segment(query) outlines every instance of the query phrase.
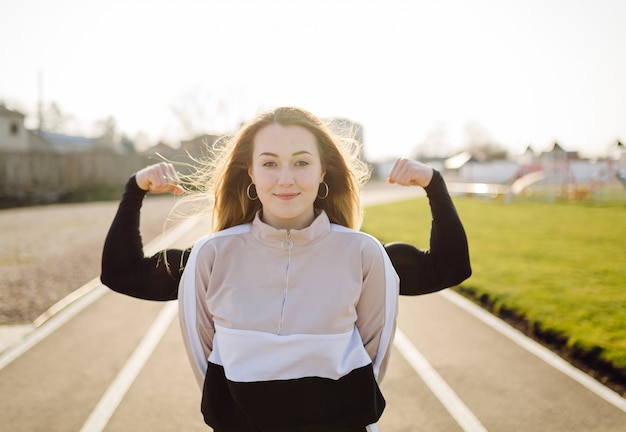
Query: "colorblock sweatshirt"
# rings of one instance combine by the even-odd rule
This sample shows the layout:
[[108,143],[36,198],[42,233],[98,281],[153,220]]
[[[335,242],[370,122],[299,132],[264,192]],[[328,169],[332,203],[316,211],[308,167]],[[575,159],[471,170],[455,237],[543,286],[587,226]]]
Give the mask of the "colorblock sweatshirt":
[[278,230],[262,222],[258,215],[253,222],[214,233],[198,241],[193,248],[179,286],[179,316],[184,343],[196,378],[203,391],[202,410],[206,422],[217,431],[309,432],[362,430],[379,419],[385,403],[378,385],[385,372],[395,329],[398,289],[398,278],[382,245],[370,235],[330,223],[322,210],[310,226],[301,230]]

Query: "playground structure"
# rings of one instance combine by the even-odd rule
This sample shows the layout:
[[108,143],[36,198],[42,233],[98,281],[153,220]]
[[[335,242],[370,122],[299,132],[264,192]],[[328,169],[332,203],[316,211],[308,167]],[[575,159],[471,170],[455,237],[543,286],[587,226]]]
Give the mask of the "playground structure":
[[555,143],[551,151],[538,154],[527,152],[515,161],[501,161],[479,162],[466,158],[456,171],[449,172],[449,189],[451,193],[473,196],[504,197],[507,202],[517,199],[529,199],[552,202],[559,201],[590,201],[595,202],[626,199],[626,152],[620,142],[616,147],[618,151],[611,157],[596,161],[580,158],[576,152],[567,152]]

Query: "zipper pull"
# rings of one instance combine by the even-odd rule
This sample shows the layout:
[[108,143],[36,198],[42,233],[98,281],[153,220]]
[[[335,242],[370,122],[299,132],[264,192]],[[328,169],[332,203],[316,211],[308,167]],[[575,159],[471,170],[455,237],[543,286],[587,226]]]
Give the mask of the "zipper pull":
[[293,247],[293,243],[290,238],[291,234],[290,229],[287,229],[286,234],[286,236],[281,245],[283,249],[283,250],[290,251],[291,251]]

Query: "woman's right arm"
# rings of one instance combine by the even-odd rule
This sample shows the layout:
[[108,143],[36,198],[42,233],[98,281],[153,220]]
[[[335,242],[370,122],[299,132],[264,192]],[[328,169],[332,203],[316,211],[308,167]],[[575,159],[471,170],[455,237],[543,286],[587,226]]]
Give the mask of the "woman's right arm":
[[142,239],[140,232],[140,211],[143,200],[148,190],[155,193],[168,192],[179,194],[183,192],[178,183],[178,177],[170,172],[171,165],[163,163],[144,168],[130,178],[126,185],[122,199],[105,241],[102,258],[101,282],[113,290],[134,297],[143,299],[163,301],[177,299],[178,286],[182,272],[190,253],[190,249],[184,250],[173,249],[161,251],[150,257],[144,256]]

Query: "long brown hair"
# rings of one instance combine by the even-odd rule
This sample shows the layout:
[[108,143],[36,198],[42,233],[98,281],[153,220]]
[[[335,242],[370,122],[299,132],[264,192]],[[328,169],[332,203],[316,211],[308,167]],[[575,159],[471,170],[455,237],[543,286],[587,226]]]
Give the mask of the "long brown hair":
[[[339,138],[333,134],[324,122],[306,110],[294,107],[280,107],[260,114],[242,128],[194,176],[194,183],[207,194],[214,193],[214,203],[212,219],[212,231],[218,231],[241,224],[251,222],[262,207],[259,200],[250,200],[246,191],[251,182],[248,172],[252,162],[254,139],[257,133],[266,126],[275,123],[285,126],[299,126],[305,128],[315,136],[319,150],[322,168],[325,173],[324,180],[328,186],[328,196],[323,199],[317,198],[313,207],[325,210],[331,222],[355,229],[360,227],[362,216],[360,197],[360,187],[369,177],[369,168],[359,158],[360,143],[346,137]],[[326,188],[323,186],[319,196],[323,196]]]

